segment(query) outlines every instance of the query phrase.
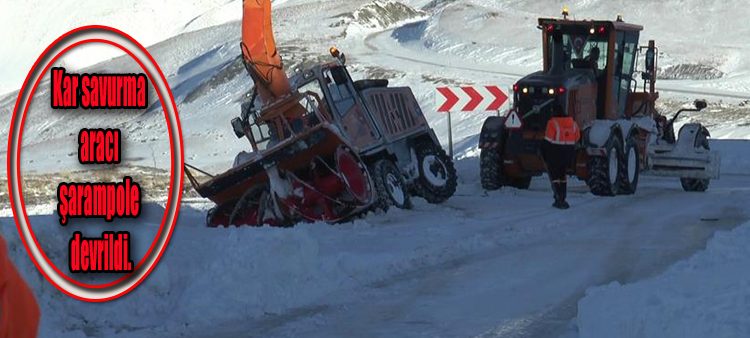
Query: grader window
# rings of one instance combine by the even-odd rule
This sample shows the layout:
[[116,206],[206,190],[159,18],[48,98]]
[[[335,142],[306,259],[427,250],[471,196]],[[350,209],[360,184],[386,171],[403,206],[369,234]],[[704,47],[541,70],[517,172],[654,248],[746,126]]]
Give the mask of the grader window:
[[638,38],[638,32],[634,31],[624,32],[620,30],[617,34],[615,58],[616,66],[615,71],[613,93],[617,100],[617,115],[621,117],[624,116],[627,103],[627,99],[633,83],[632,72],[633,74]]
[[[581,69],[595,68],[596,71],[602,71],[607,67],[608,45],[607,36],[599,34],[591,34],[584,28],[569,28],[570,32],[561,33],[560,39],[561,45],[555,46],[555,37],[551,34],[548,39],[548,43],[547,64],[551,65],[557,62],[562,62],[564,69],[576,68]],[[563,60],[554,60],[554,48],[562,48],[563,52]]]
[[589,56],[598,54],[600,56],[594,59],[589,61],[596,64],[598,70],[604,70],[607,66],[607,57],[608,49],[606,40],[602,41],[591,41],[586,44],[583,51],[584,59]]

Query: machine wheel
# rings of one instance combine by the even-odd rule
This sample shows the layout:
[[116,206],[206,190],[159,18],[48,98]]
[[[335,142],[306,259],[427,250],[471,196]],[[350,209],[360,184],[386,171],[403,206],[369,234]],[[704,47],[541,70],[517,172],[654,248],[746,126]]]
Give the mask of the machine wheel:
[[683,190],[687,192],[704,192],[709,188],[710,179],[703,179],[685,178],[680,179]]
[[[707,190],[710,183],[710,179],[682,178],[680,179],[683,190],[689,192],[703,192]],[[696,135],[695,147],[701,149],[710,150],[709,142],[708,141],[709,135],[708,131],[704,128],[702,128],[697,136]]]
[[401,173],[391,160],[384,159],[376,161],[371,170],[377,195],[375,207],[379,209],[386,210],[391,206],[395,206],[402,209],[410,209],[412,206],[406,183],[405,182]]
[[443,202],[450,198],[455,192],[457,184],[457,177],[455,168],[451,159],[443,149],[431,142],[423,142],[416,144],[415,150],[417,159],[417,166],[419,175],[416,179],[414,188],[417,195],[421,196],[430,203],[434,204]]
[[502,169],[500,164],[501,158],[500,154],[494,149],[482,149],[480,153],[480,176],[482,188],[489,191],[500,189],[502,186],[503,178]]
[[589,162],[589,176],[587,183],[592,193],[598,196],[613,196],[619,193],[620,179],[620,164],[622,161],[622,142],[617,134],[611,134],[606,146],[606,156],[602,157],[590,157]]
[[640,156],[636,141],[632,136],[626,143],[622,159],[619,166],[619,193],[626,195],[634,194],[637,188],[640,170]]

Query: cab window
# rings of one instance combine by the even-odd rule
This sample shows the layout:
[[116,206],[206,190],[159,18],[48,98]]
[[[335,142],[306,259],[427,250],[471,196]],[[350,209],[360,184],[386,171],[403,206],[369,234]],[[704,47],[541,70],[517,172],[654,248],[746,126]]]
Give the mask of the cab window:
[[616,66],[615,71],[615,79],[613,91],[617,100],[617,112],[618,116],[624,115],[628,97],[633,81],[632,75],[634,68],[636,53],[638,48],[637,44],[639,35],[638,31],[619,31],[616,36],[615,53]]
[[[564,60],[562,60],[565,69],[578,68],[583,68],[583,69],[596,67],[599,71],[603,70],[607,67],[608,53],[608,35],[596,33],[592,34],[584,27],[579,28],[567,28],[570,32],[561,33],[561,47],[563,50]],[[547,64],[552,66],[553,60],[554,37],[550,34],[547,41],[548,45]]]
[[347,114],[355,104],[355,100],[353,91],[349,85],[348,75],[343,67],[333,67],[325,70],[323,73],[325,84],[330,94],[330,98],[338,114],[342,116]]

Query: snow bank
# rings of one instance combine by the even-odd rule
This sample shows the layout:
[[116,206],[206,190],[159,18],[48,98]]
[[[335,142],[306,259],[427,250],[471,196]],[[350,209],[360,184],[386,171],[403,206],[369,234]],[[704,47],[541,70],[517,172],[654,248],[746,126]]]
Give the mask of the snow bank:
[[[744,155],[750,145],[750,140],[711,140],[711,149],[718,151],[721,155],[721,174],[747,175],[750,171],[750,157]],[[743,136],[747,137],[748,133]]]
[[612,284],[587,290],[586,296],[578,302],[578,325],[581,338],[596,337],[665,337],[695,338],[712,337],[750,337],[750,258],[750,222],[730,232],[720,232],[709,242],[706,250],[685,261],[676,264],[661,276],[629,285]]
[[[322,261],[317,240],[303,227],[292,230],[275,228],[247,228],[207,229],[202,224],[202,212],[187,208],[181,214],[181,219],[168,252],[149,278],[134,292],[118,300],[102,304],[85,304],[65,296],[45,281],[35,271],[10,221],[4,222],[0,231],[8,241],[10,254],[34,289],[42,309],[41,336],[110,336],[114,334],[128,335],[137,331],[154,327],[171,332],[197,328],[239,317],[256,317],[269,313],[277,313],[302,304],[321,294],[340,286],[347,279]],[[59,227],[40,228],[42,237],[49,237],[49,232],[60,232]],[[47,253],[51,256],[63,255],[64,246]],[[44,223],[46,217],[38,216],[35,222]]]
[[[406,211],[394,210],[387,214],[370,215],[369,219],[335,227],[319,224],[299,225],[293,229],[244,227],[211,229],[204,226],[205,211],[190,207],[183,207],[169,248],[154,272],[133,292],[117,300],[101,304],[90,304],[76,301],[64,295],[44,280],[31,263],[16,232],[11,218],[0,218],[0,233],[8,241],[10,255],[34,290],[42,309],[41,336],[69,337],[100,336],[138,337],[145,336],[178,336],[182,333],[203,331],[223,323],[227,327],[249,320],[259,321],[313,304],[327,304],[326,295],[342,290],[348,290],[383,280],[412,269],[437,264],[490,246],[494,243],[478,235],[450,236],[450,242],[442,237],[451,234],[433,230],[438,216],[410,225],[415,233],[433,234],[440,238],[439,245],[431,242],[414,245],[414,234],[403,235],[407,230],[377,229],[404,216]],[[50,239],[63,238],[69,229],[56,226],[36,227],[39,236],[48,244]],[[151,232],[156,226],[157,212],[152,217],[146,217],[135,231]],[[56,262],[67,253],[62,245],[46,252]],[[55,215],[34,216],[34,224],[53,224]],[[150,238],[134,234],[133,238],[146,241]],[[389,250],[383,251],[381,245],[387,245]],[[422,205],[430,210],[438,207]]]

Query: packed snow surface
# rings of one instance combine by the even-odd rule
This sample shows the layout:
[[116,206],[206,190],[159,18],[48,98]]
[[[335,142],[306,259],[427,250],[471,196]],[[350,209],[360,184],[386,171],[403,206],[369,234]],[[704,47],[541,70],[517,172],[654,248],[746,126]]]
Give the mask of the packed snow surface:
[[609,337],[614,338],[647,337],[679,338],[726,337],[750,337],[750,245],[750,222],[731,231],[718,233],[708,244],[706,250],[672,266],[663,275],[624,286],[617,282],[587,290],[585,297],[578,302],[578,325],[581,338]]

